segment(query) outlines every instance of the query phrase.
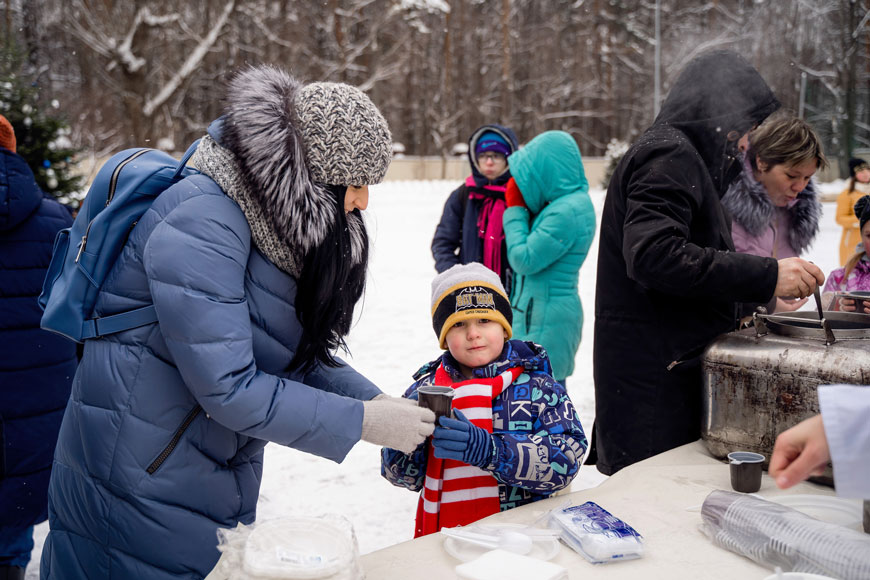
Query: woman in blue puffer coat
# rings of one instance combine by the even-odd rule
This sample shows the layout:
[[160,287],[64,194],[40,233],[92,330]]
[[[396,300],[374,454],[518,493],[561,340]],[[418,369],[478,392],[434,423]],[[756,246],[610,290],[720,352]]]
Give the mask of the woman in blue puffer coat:
[[514,336],[518,339],[532,341],[543,346],[549,354],[555,379],[564,385],[565,379],[573,373],[575,356],[581,340],[583,313],[578,289],[579,271],[587,256],[596,231],[596,216],[588,192],[588,185],[579,149],[573,137],[563,131],[548,131],[536,137],[509,158],[512,179],[507,184],[504,224],[509,261],[517,276],[510,300],[514,310]]
[[360,211],[368,204],[368,185],[382,180],[390,160],[391,138],[386,122],[367,96],[353,86],[330,83],[302,84],[278,69],[262,65],[237,75],[229,86],[225,117],[212,124],[192,160],[202,174],[192,175],[163,192],[139,221],[105,283],[96,304],[97,315],[104,316],[154,303],[159,322],[87,342],[61,429],[49,491],[50,532],[43,551],[41,578],[202,579],[218,561],[216,530],[254,521],[266,441],[272,441],[340,462],[360,439],[379,445],[414,450],[434,428],[434,413],[389,397],[331,353],[342,344],[363,286],[369,245]]
[[16,154],[15,134],[6,118],[0,115],[0,265],[0,579],[23,579],[33,546],[33,526],[47,519],[47,491],[55,443],[77,363],[75,343],[40,328],[41,311],[37,302],[57,232],[72,223],[69,212],[56,200],[43,196],[25,159]]

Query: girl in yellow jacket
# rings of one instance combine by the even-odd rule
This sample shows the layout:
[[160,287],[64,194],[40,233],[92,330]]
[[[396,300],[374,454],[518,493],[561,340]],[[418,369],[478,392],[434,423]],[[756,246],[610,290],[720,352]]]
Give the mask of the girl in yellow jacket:
[[846,261],[855,253],[857,244],[861,242],[861,235],[857,219],[854,213],[854,205],[862,196],[870,194],[870,163],[859,158],[853,158],[849,160],[850,176],[848,187],[838,196],[837,205],[836,220],[843,228],[843,232],[840,245],[840,266],[845,265]]

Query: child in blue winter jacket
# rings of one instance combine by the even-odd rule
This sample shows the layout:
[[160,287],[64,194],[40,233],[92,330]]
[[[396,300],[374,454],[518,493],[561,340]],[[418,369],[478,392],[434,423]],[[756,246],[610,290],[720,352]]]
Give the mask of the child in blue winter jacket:
[[466,525],[492,514],[545,498],[569,485],[579,469],[587,442],[578,416],[564,387],[553,379],[547,352],[535,343],[511,340],[511,306],[497,274],[478,263],[454,266],[437,276],[432,283],[432,307],[433,325],[441,347],[447,351],[414,374],[416,382],[404,393],[406,398],[417,399],[417,389],[427,384],[453,387],[453,418],[441,416],[432,437],[410,454],[387,448],[382,449],[382,475],[394,485],[422,492],[416,515],[415,538],[445,528]]

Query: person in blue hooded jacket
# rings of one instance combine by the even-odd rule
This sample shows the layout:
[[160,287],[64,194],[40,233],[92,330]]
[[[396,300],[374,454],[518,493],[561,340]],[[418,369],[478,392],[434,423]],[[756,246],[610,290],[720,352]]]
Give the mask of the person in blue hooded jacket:
[[550,355],[554,376],[562,385],[573,372],[575,356],[581,340],[583,312],[579,294],[579,272],[588,254],[596,229],[595,212],[588,193],[588,185],[579,149],[573,137],[563,131],[548,131],[534,138],[522,149],[512,155],[509,162],[512,176],[507,185],[504,224],[509,261],[516,275],[511,301],[514,311],[514,332],[517,338],[542,345]]
[[508,166],[508,158],[519,148],[517,139],[512,129],[496,124],[487,124],[475,130],[469,139],[468,156],[472,172],[463,183],[449,195],[433,237],[431,248],[437,273],[442,273],[456,264],[481,263],[498,274],[504,287],[510,293],[512,285],[513,273],[508,260],[503,227],[503,215],[506,208],[504,194],[506,184],[511,175]]
[[37,302],[57,232],[73,223],[69,213],[61,204],[43,194],[25,160],[16,153],[16,138],[13,128],[6,118],[0,115],[0,579],[22,579],[33,549],[33,526],[47,519],[47,491],[55,443],[77,363],[75,343],[40,328],[41,311]]
[[154,303],[158,322],[86,342],[59,437],[49,492],[50,527],[41,562],[42,579],[153,579],[204,578],[218,561],[216,530],[254,522],[266,442],[271,441],[340,462],[359,440],[412,451],[434,430],[434,413],[388,396],[334,355],[349,330],[355,305],[363,292],[369,243],[361,214],[368,202],[368,185],[382,181],[391,158],[391,138],[385,119],[364,93],[349,85],[332,83],[303,84],[277,68],[259,65],[239,73],[230,83],[224,116],[209,127],[192,160],[199,171],[163,192],[139,220],[98,296],[95,315],[104,316]]

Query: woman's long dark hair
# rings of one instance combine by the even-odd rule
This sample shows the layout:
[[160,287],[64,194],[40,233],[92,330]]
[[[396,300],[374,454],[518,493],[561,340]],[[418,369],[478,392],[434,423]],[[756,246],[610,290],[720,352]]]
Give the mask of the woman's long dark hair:
[[[349,215],[345,213],[344,203],[347,186],[326,186],[336,199],[334,225],[320,244],[310,250],[304,258],[302,270],[297,282],[296,310],[303,329],[298,350],[288,369],[307,371],[317,362],[334,368],[340,364],[332,352],[340,347],[347,350],[344,338],[350,331],[355,306],[364,291],[368,257],[368,238],[361,213],[357,208]],[[349,219],[358,220],[363,239],[362,252],[358,261],[353,260]]]

